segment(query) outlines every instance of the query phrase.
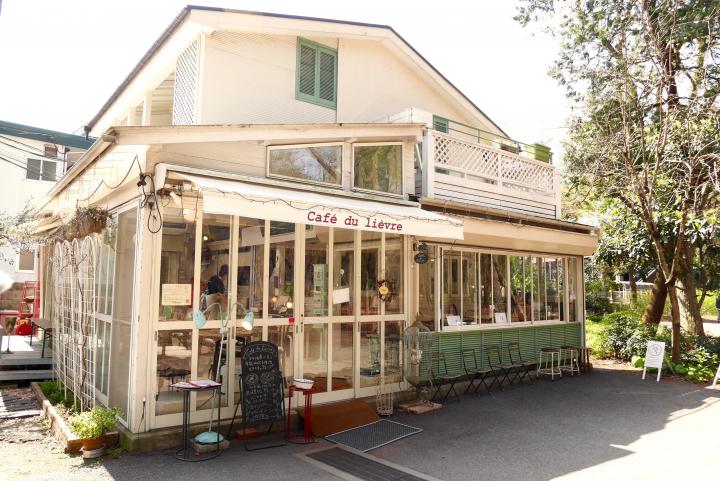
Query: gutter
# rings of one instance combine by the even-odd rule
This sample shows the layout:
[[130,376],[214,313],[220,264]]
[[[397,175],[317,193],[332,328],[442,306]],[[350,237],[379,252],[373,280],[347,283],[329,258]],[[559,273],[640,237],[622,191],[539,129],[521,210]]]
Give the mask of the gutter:
[[420,201],[423,209],[448,215],[464,216],[495,221],[501,221],[543,228],[555,227],[565,231],[598,236],[599,237],[601,230],[599,227],[547,218],[532,216],[504,210],[472,205],[462,204],[450,201],[439,200],[427,198],[421,198]]

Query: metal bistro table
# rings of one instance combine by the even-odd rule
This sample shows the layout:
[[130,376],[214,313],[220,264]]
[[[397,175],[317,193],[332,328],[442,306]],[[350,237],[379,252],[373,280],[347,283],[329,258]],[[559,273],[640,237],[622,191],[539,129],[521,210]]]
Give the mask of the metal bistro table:
[[[182,446],[175,454],[176,459],[188,462],[196,462],[208,460],[217,457],[221,453],[220,446],[220,436],[217,435],[216,450],[205,453],[201,453],[192,447],[189,438],[190,410],[190,392],[213,391],[219,390],[222,386],[221,384],[194,386],[189,382],[182,382],[169,386],[174,389],[183,392],[183,415],[182,436],[183,442]],[[219,432],[221,409],[222,402],[218,399],[217,406],[217,417],[216,432]]]

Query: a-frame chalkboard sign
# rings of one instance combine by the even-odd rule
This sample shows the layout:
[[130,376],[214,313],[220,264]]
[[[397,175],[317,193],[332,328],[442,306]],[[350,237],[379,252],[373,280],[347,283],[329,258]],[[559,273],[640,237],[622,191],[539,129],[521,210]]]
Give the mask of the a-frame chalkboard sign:
[[[285,422],[283,378],[280,369],[278,347],[270,342],[257,341],[246,344],[240,352],[240,398],[236,404],[234,417],[230,427],[229,437],[231,434],[238,408],[241,404],[242,416],[242,426],[246,427],[269,423],[268,432],[270,432],[273,423],[277,421]],[[283,445],[285,442],[261,445],[251,448],[246,442],[246,449],[258,449]]]

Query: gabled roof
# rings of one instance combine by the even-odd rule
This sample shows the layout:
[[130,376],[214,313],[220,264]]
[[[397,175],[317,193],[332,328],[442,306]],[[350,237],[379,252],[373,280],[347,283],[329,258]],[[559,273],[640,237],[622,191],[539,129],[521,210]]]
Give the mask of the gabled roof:
[[213,7],[203,6],[187,5],[163,32],[97,113],[86,126],[86,132],[90,131],[131,83],[140,73],[145,66],[179,28],[193,11],[230,13],[291,20],[321,22],[343,26],[359,27],[383,30],[391,34],[390,37],[406,49],[416,62],[421,64],[437,77],[447,90],[458,96],[461,102],[465,104],[466,109],[473,111],[488,122],[504,136],[509,136],[476,105],[400,35],[391,26],[385,25],[351,21],[292,15]]
[[54,144],[81,149],[88,149],[95,139],[91,138],[87,139],[85,137],[46,129],[14,123],[0,120],[0,135],[6,135],[29,139]]

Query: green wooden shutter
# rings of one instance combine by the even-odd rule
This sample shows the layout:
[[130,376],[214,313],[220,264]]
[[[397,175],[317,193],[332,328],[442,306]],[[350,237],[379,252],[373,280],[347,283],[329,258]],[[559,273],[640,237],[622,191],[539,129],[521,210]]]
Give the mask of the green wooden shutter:
[[319,57],[318,68],[319,69],[318,82],[318,96],[319,98],[328,102],[335,103],[336,81],[336,56],[333,52],[329,52],[324,50],[318,50]]
[[336,108],[337,86],[337,52],[322,45],[298,37],[296,71],[296,99],[330,108]]
[[300,43],[298,49],[298,62],[297,85],[298,93],[306,95],[313,96],[315,95],[316,69],[316,48]]

